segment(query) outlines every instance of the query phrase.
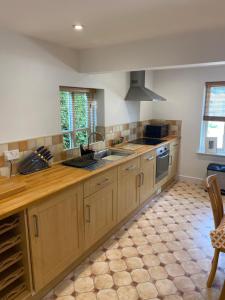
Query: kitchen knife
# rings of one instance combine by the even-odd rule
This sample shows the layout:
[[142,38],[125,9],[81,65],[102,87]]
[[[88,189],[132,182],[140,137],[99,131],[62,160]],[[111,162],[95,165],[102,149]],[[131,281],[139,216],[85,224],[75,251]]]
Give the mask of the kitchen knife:
[[44,158],[48,161],[52,158],[53,158],[53,155],[50,153]]

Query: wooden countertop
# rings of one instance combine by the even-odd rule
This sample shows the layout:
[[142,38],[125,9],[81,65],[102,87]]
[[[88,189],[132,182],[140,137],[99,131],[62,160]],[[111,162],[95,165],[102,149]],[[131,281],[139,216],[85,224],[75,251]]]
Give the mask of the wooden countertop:
[[[156,146],[150,146],[144,145],[139,148],[135,150],[133,154],[120,160],[112,162],[108,164],[103,167],[93,171],[90,171],[83,169],[68,167],[61,164],[55,164],[50,168],[33,174],[27,175],[18,175],[11,178],[12,182],[19,183],[24,183],[26,186],[26,190],[25,190],[7,198],[0,200],[0,219],[22,210],[42,199],[65,188],[85,180],[102,172],[119,165],[124,163],[149,151],[153,150],[164,144],[161,144]],[[166,140],[165,144],[177,138],[176,136],[168,136]],[[125,144],[119,146],[122,150]]]

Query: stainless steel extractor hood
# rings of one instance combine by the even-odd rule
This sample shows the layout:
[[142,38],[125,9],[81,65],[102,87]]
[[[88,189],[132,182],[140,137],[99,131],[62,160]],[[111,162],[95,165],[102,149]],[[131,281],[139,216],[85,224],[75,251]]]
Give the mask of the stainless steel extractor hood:
[[150,89],[145,88],[145,71],[133,71],[131,72],[130,73],[130,87],[127,94],[125,98],[125,100],[132,101],[166,101],[166,99],[150,90]]

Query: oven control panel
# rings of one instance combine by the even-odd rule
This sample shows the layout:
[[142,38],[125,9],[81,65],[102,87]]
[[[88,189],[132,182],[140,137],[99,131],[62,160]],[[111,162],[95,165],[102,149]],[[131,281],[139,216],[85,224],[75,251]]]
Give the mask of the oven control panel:
[[169,146],[165,145],[163,146],[162,146],[156,149],[156,154],[157,156],[165,153],[169,152]]

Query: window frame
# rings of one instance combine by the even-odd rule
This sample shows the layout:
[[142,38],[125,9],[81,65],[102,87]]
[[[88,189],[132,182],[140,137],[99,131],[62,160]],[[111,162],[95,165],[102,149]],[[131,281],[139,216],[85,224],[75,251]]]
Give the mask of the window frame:
[[[211,82],[205,82],[204,100],[203,103],[203,113],[201,121],[201,130],[200,137],[199,152],[197,153],[205,154],[209,154],[206,152],[205,145],[205,139],[207,136],[207,134],[209,126],[209,122],[222,122],[224,125],[224,135],[225,133],[225,117],[212,116],[208,116],[206,112],[206,105],[211,101],[209,100],[210,94],[209,89],[212,87],[225,87],[225,81],[213,81]],[[221,149],[217,147],[216,152],[217,153],[211,155],[214,155],[225,156],[225,142],[223,138],[223,144]]]
[[[92,129],[94,132],[94,128],[92,128],[93,125],[91,119],[92,111],[91,113],[91,108],[88,108],[88,127],[78,128],[76,128],[76,124],[75,107],[75,94],[80,92],[81,93],[85,93],[89,94],[87,102],[88,102],[88,105],[92,105],[92,103],[96,102],[94,98],[94,94],[96,93],[96,89],[88,88],[75,87],[65,86],[59,86],[59,93],[64,91],[67,92],[71,93],[72,97],[71,98],[71,104],[69,105],[73,106],[67,109],[70,110],[69,119],[69,130],[62,130],[62,123],[61,126],[61,131],[63,136],[67,134],[70,138],[69,139],[70,143],[70,147],[68,148],[65,147],[66,150],[77,148],[80,146],[76,144],[76,133],[79,132],[86,131],[88,135],[92,132]],[[61,113],[61,104],[60,106],[60,115]],[[97,121],[95,125],[96,127],[97,123]],[[72,118],[71,116],[72,113]]]
[[213,87],[225,87],[225,81],[216,81],[214,82],[206,82],[205,85],[205,94],[204,109],[203,120],[206,121],[214,121],[225,122],[225,116],[209,116],[207,113],[207,104],[211,103],[210,102],[210,89]]

